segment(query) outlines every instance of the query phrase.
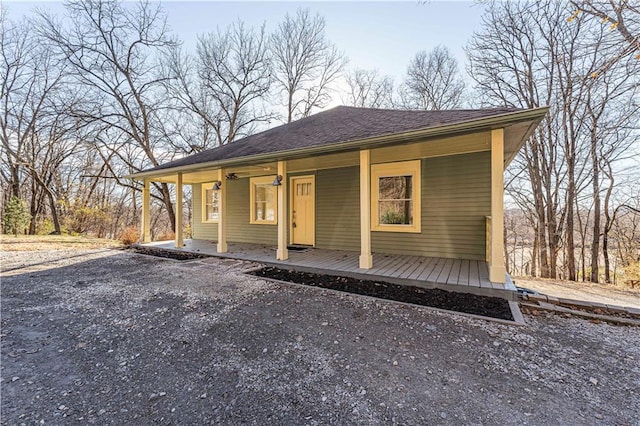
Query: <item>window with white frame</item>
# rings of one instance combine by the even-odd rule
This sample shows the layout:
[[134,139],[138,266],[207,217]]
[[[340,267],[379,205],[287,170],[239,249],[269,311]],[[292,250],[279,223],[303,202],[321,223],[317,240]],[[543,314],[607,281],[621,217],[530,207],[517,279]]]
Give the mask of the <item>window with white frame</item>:
[[371,211],[372,230],[377,231],[402,232],[412,232],[417,233],[421,232],[420,184],[421,180],[420,171],[420,160],[412,161],[371,165],[371,198],[372,202]]
[[218,221],[219,217],[219,210],[220,206],[219,199],[219,190],[213,190],[214,183],[206,183],[202,185],[202,223],[214,223]]
[[277,224],[277,187],[272,185],[276,176],[269,177],[258,177],[250,179],[251,212],[250,223],[255,224]]

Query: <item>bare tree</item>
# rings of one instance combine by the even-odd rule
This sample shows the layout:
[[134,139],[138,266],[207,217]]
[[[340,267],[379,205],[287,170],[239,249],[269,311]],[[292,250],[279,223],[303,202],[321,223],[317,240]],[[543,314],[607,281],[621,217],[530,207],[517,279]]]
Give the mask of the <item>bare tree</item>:
[[428,53],[424,51],[418,52],[408,66],[406,79],[400,89],[401,101],[406,108],[430,110],[454,109],[462,106],[465,85],[458,70],[457,61],[446,47],[439,45]]
[[[612,56],[602,69],[603,71],[620,59],[633,55],[636,59],[640,59],[640,4],[631,0],[623,0],[619,1],[609,0],[569,0],[575,9],[573,13],[568,19],[570,21],[578,21],[584,19],[595,19],[600,20],[601,27],[607,27],[609,31],[615,30],[622,37],[625,42],[622,48],[617,47],[618,53]],[[617,39],[611,42],[618,44]]]
[[343,99],[343,103],[357,107],[382,108],[388,108],[393,107],[393,87],[394,89],[393,79],[389,76],[381,76],[377,70],[368,70],[356,68],[345,75],[345,79],[348,86],[348,93]]
[[[255,131],[256,127],[272,119],[274,115],[266,109],[264,100],[269,91],[272,79],[264,25],[257,31],[247,29],[241,21],[225,29],[199,36],[197,48],[197,56],[193,58],[179,51],[176,46],[169,59],[169,74],[177,77],[168,87],[169,92],[179,104],[197,115],[204,125],[202,138],[205,142],[203,148],[209,145],[206,141],[213,139],[215,145],[223,145]],[[212,138],[205,132],[212,131]]]
[[[85,101],[77,105],[74,113],[95,137],[93,143],[108,156],[113,152],[114,158],[125,163],[135,172],[149,166],[157,166],[167,158],[168,150],[161,148],[166,142],[159,134],[158,112],[164,108],[163,99],[159,97],[159,89],[166,78],[159,75],[157,61],[161,54],[175,44],[168,33],[164,16],[159,5],[143,2],[130,5],[113,0],[73,0],[65,4],[69,19],[64,23],[45,13],[40,13],[37,29],[53,50],[64,58],[72,76],[77,90],[82,92]],[[175,216],[168,186],[163,183],[158,185],[167,212],[172,223]],[[121,185],[132,186],[128,182],[118,181]]]
[[0,140],[7,163],[8,172],[4,172],[12,194],[17,196],[29,194],[31,219],[28,233],[35,234],[37,217],[45,210],[44,201],[47,201],[55,232],[60,233],[61,227],[58,211],[58,195],[55,186],[55,179],[63,162],[77,150],[78,142],[69,135],[75,124],[70,118],[68,109],[75,101],[75,95],[65,88],[65,68],[48,49],[44,48],[35,36],[30,22],[23,22],[18,25],[1,17],[2,25],[0,40],[2,85],[0,91],[0,98],[4,107],[0,119]]
[[300,117],[305,117],[311,114],[314,109],[326,106],[331,99],[332,86],[339,77],[346,63],[346,59],[331,42],[326,39],[324,18],[319,15],[311,16],[309,9],[299,9],[294,17],[287,15],[272,35],[270,40],[275,79],[277,88],[285,99],[284,104],[287,110],[287,122]]
[[[605,33],[588,22],[567,22],[567,4],[550,0],[543,2],[498,3],[491,5],[484,19],[485,29],[469,44],[470,72],[486,104],[525,107],[550,105],[551,111],[508,171],[514,182],[525,176],[525,181],[508,189],[521,206],[533,205],[532,227],[538,230],[537,241],[541,276],[553,277],[566,273],[569,279],[577,279],[575,233],[579,229],[584,240],[587,223],[592,223],[591,254],[591,280],[598,281],[598,259],[601,253],[600,204],[602,177],[600,172],[603,159],[601,146],[607,145],[606,161],[616,161],[633,140],[626,129],[634,128],[637,118],[637,104],[633,101],[638,72],[619,63],[609,69],[602,79],[593,79],[593,73],[601,69],[610,56],[613,46],[605,42]],[[586,199],[593,200],[593,206],[577,208],[579,202]],[[591,221],[580,216],[581,212],[591,212],[594,216]],[[578,227],[573,221],[578,216]],[[561,253],[565,263],[560,262]]]

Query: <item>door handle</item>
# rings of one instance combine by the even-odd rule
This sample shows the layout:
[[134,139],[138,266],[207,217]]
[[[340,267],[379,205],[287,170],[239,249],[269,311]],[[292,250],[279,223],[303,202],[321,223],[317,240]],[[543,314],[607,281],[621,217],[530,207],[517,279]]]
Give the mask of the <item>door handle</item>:
[[297,227],[296,223],[294,222],[293,221],[292,227],[295,228]]

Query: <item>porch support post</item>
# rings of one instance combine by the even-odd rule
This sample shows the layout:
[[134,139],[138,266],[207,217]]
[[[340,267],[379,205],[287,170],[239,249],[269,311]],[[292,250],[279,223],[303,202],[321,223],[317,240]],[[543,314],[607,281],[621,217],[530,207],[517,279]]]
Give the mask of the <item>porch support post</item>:
[[287,185],[288,181],[287,174],[287,165],[286,161],[278,161],[277,166],[277,174],[283,177],[281,183],[277,188],[277,239],[278,243],[277,252],[277,260],[287,260],[288,256],[287,241],[288,241],[287,230]]
[[373,260],[371,248],[371,185],[370,162],[370,150],[360,150],[360,216],[361,252],[359,259],[359,268],[364,269],[371,269],[373,266]]
[[503,257],[504,253],[503,235],[504,227],[504,200],[503,196],[504,188],[504,128],[492,130],[491,135],[491,218],[490,241],[489,277],[491,282],[500,283],[505,283],[506,277],[506,270]]
[[178,171],[176,182],[176,191],[175,214],[175,248],[181,248],[184,246],[183,233],[183,192],[182,173]]
[[151,242],[150,227],[150,183],[149,179],[144,179],[144,184],[142,194],[142,242],[147,243]]
[[227,182],[224,181],[225,173],[223,169],[218,169],[217,180],[222,183],[218,195],[218,232],[217,253],[225,253],[228,251],[227,244],[227,233],[226,226],[227,222],[226,218],[227,196],[226,198],[227,190],[226,188]]

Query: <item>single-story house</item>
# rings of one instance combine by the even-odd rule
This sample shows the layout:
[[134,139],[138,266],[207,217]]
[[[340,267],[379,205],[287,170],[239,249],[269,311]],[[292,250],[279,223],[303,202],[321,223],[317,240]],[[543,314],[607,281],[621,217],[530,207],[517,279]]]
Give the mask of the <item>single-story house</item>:
[[[142,232],[144,242],[150,242],[149,189],[151,181],[176,183],[176,199],[182,200],[183,185],[191,185],[193,208],[192,239],[214,241],[217,253],[228,252],[228,243],[252,243],[276,247],[274,261],[287,262],[290,246],[308,246],[320,249],[356,252],[354,269],[363,271],[375,267],[373,254],[382,254],[455,259],[486,262],[491,283],[505,283],[506,276],[503,253],[503,172],[547,113],[548,108],[524,109],[507,108],[431,111],[388,110],[339,106],[329,110],[243,138],[234,142],[133,174],[132,178],[144,181]],[[175,247],[184,247],[181,202],[176,202]]]

